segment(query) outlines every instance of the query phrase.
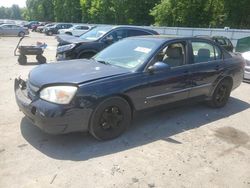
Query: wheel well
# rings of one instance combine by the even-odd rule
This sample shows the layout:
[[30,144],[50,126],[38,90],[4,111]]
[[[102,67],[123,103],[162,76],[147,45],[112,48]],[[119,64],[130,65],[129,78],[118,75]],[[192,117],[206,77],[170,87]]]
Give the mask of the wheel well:
[[64,33],[66,34],[73,35],[71,34],[73,33],[69,32]]
[[225,76],[227,77],[224,77],[215,83],[214,87],[210,90],[209,96],[210,98],[213,94],[215,90],[219,83],[225,80],[229,81],[230,85],[231,83],[231,89],[233,85],[233,79],[229,76]]
[[134,105],[130,97],[127,96],[123,94],[121,94],[117,95],[117,96],[122,98],[127,101],[130,107],[131,111],[132,119],[133,117],[133,116],[135,109]]
[[[84,54],[89,54],[94,55],[98,52],[92,51],[85,51],[81,52],[79,56],[77,57],[82,58]],[[87,58],[91,58],[92,57],[88,57],[91,55],[87,56]]]
[[221,80],[221,81],[225,80],[229,81],[229,82],[232,88],[233,84],[233,80],[230,76],[226,76],[226,77]]

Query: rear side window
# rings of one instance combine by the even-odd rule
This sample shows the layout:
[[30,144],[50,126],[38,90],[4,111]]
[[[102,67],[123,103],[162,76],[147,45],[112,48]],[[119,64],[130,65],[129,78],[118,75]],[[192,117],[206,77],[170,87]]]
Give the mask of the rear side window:
[[13,27],[10,25],[6,25],[1,28],[9,29]]
[[135,36],[148,35],[150,35],[150,33],[144,31],[138,30],[129,29],[128,32],[128,37]]
[[88,30],[90,28],[87,26],[81,26],[80,29],[83,30]]
[[[214,46],[208,43],[204,42],[192,42],[192,48],[193,52],[194,62],[195,63],[207,62],[215,60],[217,56],[219,58],[221,55],[219,49],[215,50]],[[217,55],[216,53],[217,51]]]
[[116,30],[111,33],[110,35],[112,35],[114,41],[118,41],[122,39],[127,37],[127,31],[122,29],[118,30]]
[[227,45],[225,40],[221,38],[217,38],[216,41],[218,44],[223,45]]

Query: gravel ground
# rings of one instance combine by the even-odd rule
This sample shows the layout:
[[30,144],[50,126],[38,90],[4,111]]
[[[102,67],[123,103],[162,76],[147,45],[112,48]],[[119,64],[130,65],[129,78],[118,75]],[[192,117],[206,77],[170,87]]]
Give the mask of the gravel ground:
[[[14,78],[19,76],[26,77],[29,71],[38,64],[30,63],[25,66],[20,66],[17,62],[17,57],[13,57],[13,51],[18,41],[18,37],[1,37],[0,42],[0,85],[0,115],[0,187],[37,187],[82,187],[86,188],[139,187],[147,188],[160,187],[221,187],[250,187],[250,85],[245,83],[233,92],[227,106],[221,109],[211,109],[202,104],[187,104],[176,108],[140,113],[128,131],[122,136],[114,140],[105,142],[98,142],[89,135],[80,133],[56,136],[49,135],[42,132],[30,123],[19,110],[15,102],[13,87]],[[45,55],[49,61],[55,60],[56,41],[54,37],[49,37],[36,33],[31,33],[30,37],[24,39],[23,44],[34,44],[38,41],[45,41],[48,45]],[[35,58],[29,58],[29,62],[35,62]]]

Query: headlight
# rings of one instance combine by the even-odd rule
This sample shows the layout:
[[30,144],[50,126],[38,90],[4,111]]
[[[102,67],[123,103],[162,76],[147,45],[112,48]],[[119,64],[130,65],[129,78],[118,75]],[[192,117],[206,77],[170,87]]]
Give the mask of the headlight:
[[40,94],[40,98],[47,101],[59,104],[69,104],[73,97],[74,97],[77,90],[77,87],[75,86],[50,86],[52,87],[47,87],[42,90],[41,90]]
[[70,45],[66,45],[58,47],[57,50],[58,53],[64,52],[72,49],[77,45],[75,44],[68,44]]

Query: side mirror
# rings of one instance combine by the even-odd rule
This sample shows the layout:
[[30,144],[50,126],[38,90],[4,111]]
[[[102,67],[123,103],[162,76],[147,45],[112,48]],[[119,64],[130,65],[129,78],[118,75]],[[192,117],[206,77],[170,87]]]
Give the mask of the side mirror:
[[151,73],[165,71],[170,69],[170,66],[167,64],[163,62],[156,62],[156,63],[148,67],[148,71]]

